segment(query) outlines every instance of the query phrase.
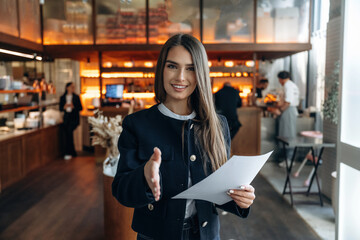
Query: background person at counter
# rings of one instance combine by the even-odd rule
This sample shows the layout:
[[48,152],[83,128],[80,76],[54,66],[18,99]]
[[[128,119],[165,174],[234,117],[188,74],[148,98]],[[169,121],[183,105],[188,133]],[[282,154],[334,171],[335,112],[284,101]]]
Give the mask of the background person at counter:
[[268,79],[261,79],[259,82],[259,83],[256,88],[256,98],[263,98],[263,90],[264,90],[268,87],[269,81],[268,83]]
[[[274,115],[279,116],[278,121],[279,127],[278,136],[289,138],[293,138],[297,136],[296,127],[296,122],[298,114],[297,107],[299,104],[299,89],[294,82],[290,80],[291,76],[289,72],[285,71],[278,72],[278,78],[280,83],[283,87],[284,95],[280,102],[278,106],[273,108],[269,108],[269,111],[273,113]],[[293,149],[287,148],[287,160],[290,161],[293,153]],[[283,162],[279,163],[279,167],[286,167],[284,160]]]
[[239,91],[238,91],[231,86],[230,82],[225,82],[222,89],[215,93],[215,103],[216,109],[218,113],[224,115],[226,118],[229,126],[231,139],[236,135],[241,126],[241,124],[238,118],[237,112],[237,108],[240,108],[242,105],[242,101],[239,95]]
[[[216,114],[214,105],[209,72],[207,55],[203,46],[198,40],[190,35],[178,34],[170,38],[162,48],[157,64],[155,79],[155,94],[158,104],[148,109],[142,110],[127,116],[123,122],[123,130],[120,136],[119,143],[120,158],[116,175],[112,185],[112,193],[122,205],[135,208],[132,225],[133,229],[139,233],[137,239],[172,239],[176,240],[203,239],[219,239],[219,218],[214,204],[206,201],[190,199],[170,199],[174,196],[200,181],[227,161],[230,153],[230,137],[225,118]],[[234,200],[218,207],[242,217],[246,217],[249,212],[249,208],[255,198],[253,186],[248,185],[229,190],[227,194]]]
[[63,123],[62,125],[64,137],[63,135],[64,143],[63,141],[64,151],[64,159],[69,160],[73,157],[77,156],[74,145],[73,132],[76,129],[80,122],[79,112],[83,109],[81,103],[80,99],[78,95],[74,93],[75,89],[74,83],[70,82],[66,83],[65,92],[60,98],[60,111],[64,112],[63,119]]

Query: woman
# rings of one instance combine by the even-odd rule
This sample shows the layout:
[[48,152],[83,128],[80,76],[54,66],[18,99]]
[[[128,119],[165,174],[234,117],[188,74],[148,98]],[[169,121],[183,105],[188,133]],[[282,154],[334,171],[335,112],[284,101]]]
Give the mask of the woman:
[[62,127],[63,127],[64,139],[63,143],[64,147],[64,159],[69,160],[73,157],[77,156],[74,145],[73,132],[79,124],[80,122],[79,112],[82,110],[82,107],[80,99],[78,95],[74,93],[75,89],[74,83],[70,82],[66,83],[65,92],[60,98],[60,111],[64,112],[63,118],[63,122]]
[[[213,103],[207,56],[203,45],[195,38],[189,35],[179,34],[170,38],[162,48],[157,64],[155,80],[155,94],[158,104],[148,109],[127,116],[123,122],[123,130],[118,143],[120,158],[117,171],[112,187],[113,194],[122,205],[135,208],[132,227],[138,234],[138,239],[219,239],[219,221],[215,204],[206,201],[187,199],[170,199],[174,196],[200,181],[217,169],[229,158],[230,140],[229,132],[225,117],[216,115]],[[242,217],[248,216],[250,206],[255,198],[253,186],[248,185],[238,189],[232,189],[227,193],[235,200],[218,207]]]

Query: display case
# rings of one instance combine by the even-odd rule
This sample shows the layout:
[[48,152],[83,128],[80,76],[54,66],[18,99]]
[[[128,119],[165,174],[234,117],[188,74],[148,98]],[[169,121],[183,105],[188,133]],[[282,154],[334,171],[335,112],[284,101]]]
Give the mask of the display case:
[[43,42],[45,44],[93,44],[92,21],[93,12],[92,5],[92,0],[47,0],[43,7],[43,22],[44,28],[43,33],[44,37]]
[[39,1],[29,0],[18,0],[19,4],[19,8],[20,30],[20,38],[24,39],[41,44],[42,42],[41,36],[40,11],[40,6]]
[[96,4],[96,44],[136,44],[146,44],[146,2],[142,0],[134,0],[132,1],[121,1],[113,2],[113,6],[107,1],[97,1]]
[[242,1],[224,0],[226,1],[216,1],[213,0],[209,1],[203,1],[203,14],[202,18],[203,22],[203,43],[250,43],[254,42],[254,0]]
[[[172,0],[166,1],[162,0],[104,1],[93,0],[96,4],[96,44],[162,44],[172,35],[176,33],[188,33],[200,39],[205,43],[309,43],[310,0],[260,0],[238,1],[229,0],[223,1],[179,0]],[[44,16],[45,29],[44,34],[45,44],[53,44],[56,38],[72,39],[70,35],[65,33],[77,23],[69,23],[69,8],[72,4],[82,12],[87,12],[87,19],[91,17],[89,1],[85,1],[81,7],[78,2],[74,0],[65,1],[57,1],[56,5],[61,8],[60,2],[64,4],[65,13],[56,20],[52,18]],[[50,0],[44,5],[45,13],[51,12],[50,7],[55,4]],[[54,36],[48,34],[52,27]],[[64,40],[63,43],[72,43],[71,40]],[[87,4],[86,11],[81,10]],[[60,26],[56,27],[55,20]]]
[[309,38],[310,2],[309,0],[296,0],[292,1],[274,0],[257,0],[256,36],[256,43],[305,43],[309,42]]
[[168,38],[177,33],[184,33],[192,35],[200,40],[200,7],[199,0],[153,0],[149,0],[149,22],[148,26],[149,32],[149,44],[163,44]]
[[0,0],[0,32],[10,35],[15,36],[19,36],[18,25],[17,2],[18,1]]

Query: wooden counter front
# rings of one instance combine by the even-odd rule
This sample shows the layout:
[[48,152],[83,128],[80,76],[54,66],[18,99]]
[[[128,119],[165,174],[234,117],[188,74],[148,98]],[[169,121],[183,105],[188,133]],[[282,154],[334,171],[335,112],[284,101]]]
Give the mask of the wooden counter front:
[[261,150],[261,115],[262,113],[260,108],[254,107],[243,107],[238,109],[238,116],[240,121],[242,125],[237,133],[232,140],[231,151],[232,155],[245,155],[243,156],[259,155]]
[[7,187],[26,176],[27,173],[47,163],[60,157],[59,134],[59,125],[47,127],[39,129],[19,132],[5,136],[4,134],[0,140],[0,192]]

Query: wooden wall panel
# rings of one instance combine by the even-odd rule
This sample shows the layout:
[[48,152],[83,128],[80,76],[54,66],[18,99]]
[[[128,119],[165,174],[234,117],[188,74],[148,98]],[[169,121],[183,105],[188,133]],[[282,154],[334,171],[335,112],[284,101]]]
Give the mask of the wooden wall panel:
[[23,138],[23,143],[24,163],[25,173],[27,173],[31,171],[40,166],[41,166],[41,134],[40,130],[35,132],[27,135]]
[[7,141],[0,146],[0,180],[1,182],[0,186],[0,190],[10,185],[23,177],[24,174],[22,161],[22,152],[21,150],[22,146],[22,142],[20,138],[8,141]]
[[261,109],[254,107],[246,107],[238,109],[238,116],[240,121],[242,125],[238,132],[232,140],[231,151],[233,155],[243,155],[247,156],[256,155],[260,154],[261,138],[261,133],[260,129],[261,125],[261,113],[262,115]]
[[60,157],[59,134],[60,134],[58,125],[53,127],[50,127],[42,130],[41,133],[41,163],[44,164],[57,159]]

